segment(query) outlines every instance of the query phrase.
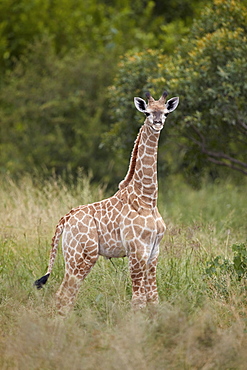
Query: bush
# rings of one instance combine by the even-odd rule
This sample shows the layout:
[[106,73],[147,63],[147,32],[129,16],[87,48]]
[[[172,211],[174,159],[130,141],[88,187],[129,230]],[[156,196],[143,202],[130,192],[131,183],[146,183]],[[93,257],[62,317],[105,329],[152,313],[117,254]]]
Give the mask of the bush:
[[69,55],[61,59],[56,57],[51,39],[46,39],[30,48],[29,53],[16,66],[13,72],[9,73],[4,87],[0,91],[1,104],[0,108],[1,120],[0,148],[2,153],[0,161],[0,168],[2,172],[19,173],[28,171],[32,172],[34,168],[51,173],[54,168],[59,175],[69,166],[71,172],[75,174],[78,167],[83,167],[85,171],[93,171],[97,180],[104,177],[103,165],[106,161],[106,153],[103,148],[99,148],[105,113],[104,108],[105,99],[104,87],[111,78],[111,74],[105,73],[108,69],[106,60],[91,60],[90,55],[83,52]]
[[210,285],[218,294],[222,294],[227,297],[229,294],[229,288],[232,284],[236,284],[236,281],[240,281],[247,277],[247,249],[244,243],[238,244],[233,244],[231,248],[233,253],[233,259],[232,261],[220,255],[207,262],[207,267],[205,271],[208,281]]
[[[247,113],[246,107],[247,89],[244,77],[247,73],[247,64],[246,60],[247,50],[247,10],[241,2],[236,0],[215,0],[211,6],[206,6],[199,19],[195,20],[190,34],[178,47],[172,56],[163,55],[150,51],[144,54],[126,55],[124,60],[125,68],[120,68],[114,87],[110,93],[116,96],[113,100],[117,122],[111,132],[118,136],[118,140],[125,144],[127,148],[130,135],[123,123],[123,115],[134,120],[132,125],[136,122],[128,106],[122,107],[121,98],[126,97],[132,76],[135,83],[135,91],[142,95],[146,89],[151,89],[151,93],[161,94],[164,89],[168,89],[170,96],[179,95],[181,104],[172,117],[168,119],[167,124],[172,121],[172,127],[168,129],[171,135],[169,154],[162,154],[162,160],[167,162],[170,170],[182,172],[187,180],[195,186],[200,186],[201,179],[207,174],[214,178],[222,174],[229,174],[234,170],[242,174],[247,175],[247,165],[246,138],[247,130],[245,120]],[[120,105],[122,109],[121,114],[119,108]]]

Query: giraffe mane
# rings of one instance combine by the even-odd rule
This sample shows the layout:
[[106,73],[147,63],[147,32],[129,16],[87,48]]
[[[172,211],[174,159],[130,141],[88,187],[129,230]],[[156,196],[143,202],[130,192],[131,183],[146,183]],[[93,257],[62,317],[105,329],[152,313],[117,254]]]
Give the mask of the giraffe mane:
[[135,170],[136,163],[138,150],[139,145],[141,136],[142,128],[141,128],[135,141],[135,143],[134,147],[132,151],[130,163],[128,171],[124,179],[120,182],[118,187],[119,187],[120,190],[124,189],[127,185],[128,186],[133,177]]

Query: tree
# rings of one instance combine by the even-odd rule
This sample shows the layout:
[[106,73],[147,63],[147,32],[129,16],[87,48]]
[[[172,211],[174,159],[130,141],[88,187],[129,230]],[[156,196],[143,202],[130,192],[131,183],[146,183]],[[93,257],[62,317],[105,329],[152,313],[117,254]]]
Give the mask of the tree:
[[[243,174],[247,174],[247,153],[246,148],[247,140],[247,108],[246,104],[247,90],[245,79],[247,71],[247,10],[239,0],[215,0],[211,6],[205,7],[200,17],[194,23],[189,35],[171,56],[163,55],[158,57],[155,54],[149,64],[149,71],[145,75],[147,55],[126,55],[124,60],[125,68],[120,69],[115,85],[112,89],[114,94],[113,101],[115,106],[120,105],[120,99],[128,89],[130,78],[125,76],[133,75],[138,89],[135,93],[143,94],[144,90],[151,89],[151,92],[161,92],[167,88],[170,94],[180,96],[180,104],[171,121],[173,126],[169,130],[171,136],[162,136],[162,140],[170,140],[170,146],[173,150],[163,156],[163,161],[167,162],[169,168],[178,171],[182,171],[187,178],[197,184],[206,172],[216,175],[221,172],[220,167],[235,170]],[[118,139],[123,143],[128,144],[127,135],[123,128],[122,115],[130,116],[125,107],[121,113],[115,108],[117,124],[112,126],[111,135],[118,126]],[[131,121],[136,122],[133,116]],[[176,167],[171,163],[176,162]]]
[[[2,73],[7,69],[12,69],[16,61],[25,53],[28,46],[42,40],[44,36],[52,38],[54,47],[57,54],[63,56],[73,49],[82,48],[95,57],[103,54],[110,53],[117,56],[129,49],[138,50],[152,46],[157,47],[160,43],[160,28],[164,23],[164,17],[154,15],[155,2],[148,0],[139,0],[135,1],[129,0],[111,0],[107,1],[89,0],[80,1],[76,0],[5,0],[0,3],[0,66]],[[184,32],[183,22],[177,25],[180,32]]]
[[180,112],[176,117],[176,124],[181,124],[181,134],[187,139],[184,144],[184,166],[193,169],[200,173],[204,171],[206,167],[212,169],[211,163],[238,171],[247,175],[247,154],[246,150],[247,140],[247,127],[246,123],[247,111],[245,102],[247,97],[247,87],[244,76],[247,72],[247,10],[240,1],[230,0],[215,0],[213,6],[205,8],[199,20],[194,23],[190,36],[180,49],[178,57],[174,57],[172,61],[174,68],[170,69],[171,76],[170,85],[172,89],[176,88],[177,93],[181,96]]
[[5,85],[0,91],[0,98],[1,102],[0,109],[1,120],[0,133],[0,164],[1,172],[20,173],[27,171],[31,172],[35,169],[39,170],[46,169],[50,174],[53,169],[59,174],[69,167],[72,173],[76,173],[78,167],[82,167],[87,171],[93,171],[97,180],[103,178],[106,152],[104,148],[100,148],[100,138],[103,131],[104,112],[102,108],[105,100],[104,86],[108,83],[106,70],[108,70],[107,62],[100,60],[91,60],[90,55],[83,53],[73,53],[61,59],[56,56],[52,41],[48,38],[30,48],[28,54],[19,61],[13,71],[8,74]]
[[[107,152],[107,146],[101,142],[101,134],[109,129],[110,101],[107,96],[107,87],[112,84],[120,54],[128,53],[130,62],[134,51],[137,63],[142,60],[142,55],[147,54],[144,72],[140,81],[133,75],[127,77],[130,100],[128,104],[132,104],[133,91],[144,84],[153,68],[153,59],[159,60],[160,49],[162,44],[162,51],[172,50],[178,39],[187,32],[198,1],[186,2],[179,0],[169,0],[169,10],[165,9],[160,1],[142,0],[110,0],[106,1],[90,0],[79,1],[75,0],[5,0],[0,3],[0,113],[1,117],[0,136],[0,172],[18,174],[24,171],[44,168],[49,172],[62,173],[68,166],[74,174],[78,166],[93,171],[95,180],[103,179],[114,184],[122,177],[127,165],[130,149],[125,157],[113,158],[112,149]],[[127,95],[123,93],[121,103],[117,109],[124,110]],[[133,126],[132,134],[128,139],[128,143],[132,146],[136,132]],[[124,148],[120,140],[115,140],[119,148]],[[125,130],[127,136],[130,127],[126,125]],[[113,162],[117,164],[112,172]],[[155,52],[148,48],[159,50]],[[145,54],[138,51],[145,50]]]

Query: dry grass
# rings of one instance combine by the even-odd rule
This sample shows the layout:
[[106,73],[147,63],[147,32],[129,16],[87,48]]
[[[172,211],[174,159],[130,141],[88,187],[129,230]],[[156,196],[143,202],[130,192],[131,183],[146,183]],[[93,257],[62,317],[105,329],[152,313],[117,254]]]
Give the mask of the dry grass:
[[48,285],[41,291],[35,291],[32,285],[34,280],[46,271],[50,242],[57,220],[73,206],[104,198],[102,188],[92,188],[89,179],[80,177],[75,185],[68,186],[61,180],[51,179],[41,184],[37,179],[27,177],[17,184],[10,179],[1,180],[0,189],[1,198],[0,227],[1,231],[0,250],[1,261],[0,270],[0,369],[7,369],[116,369],[240,369],[245,369],[247,360],[247,305],[245,280],[237,281],[226,275],[224,293],[205,272],[206,262],[219,254],[232,258],[231,244],[246,241],[246,194],[244,186],[236,188],[230,183],[206,186],[199,191],[193,191],[184,185],[172,184],[170,192],[163,191],[160,201],[160,208],[167,222],[167,231],[162,244],[158,272],[158,281],[161,303],[155,310],[149,308],[134,315],[130,310],[131,288],[126,259],[114,260],[114,265],[101,258],[82,286],[74,312],[65,320],[58,318],[54,306],[54,295],[61,281],[63,273],[63,261],[60,252]]

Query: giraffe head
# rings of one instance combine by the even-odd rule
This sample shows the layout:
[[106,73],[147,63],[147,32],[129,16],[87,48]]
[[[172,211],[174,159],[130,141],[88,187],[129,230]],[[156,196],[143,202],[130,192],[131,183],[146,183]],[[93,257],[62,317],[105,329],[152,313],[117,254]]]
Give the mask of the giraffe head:
[[175,110],[178,105],[179,101],[178,97],[171,98],[166,103],[166,98],[168,94],[165,90],[159,100],[155,101],[149,92],[146,95],[148,100],[148,104],[141,98],[135,96],[134,101],[135,105],[138,110],[146,115],[146,119],[145,122],[155,131],[161,131],[164,125],[166,118],[168,114]]

